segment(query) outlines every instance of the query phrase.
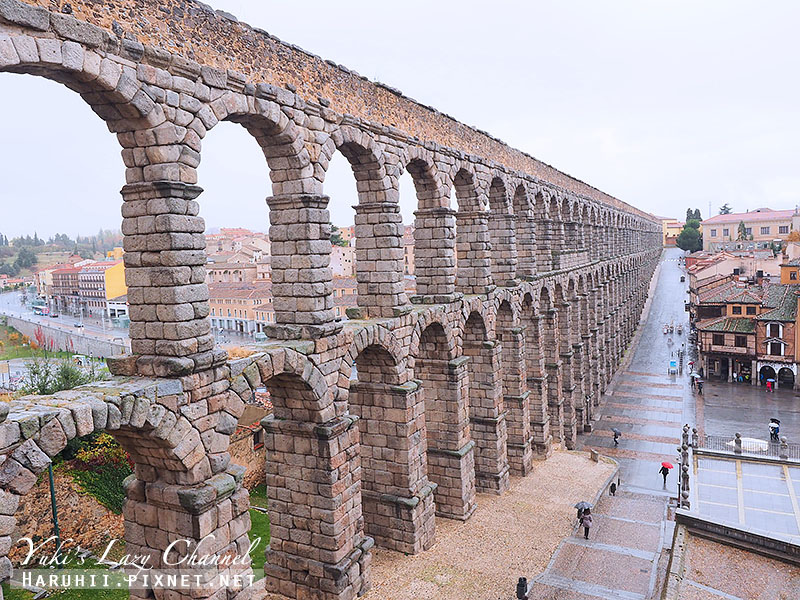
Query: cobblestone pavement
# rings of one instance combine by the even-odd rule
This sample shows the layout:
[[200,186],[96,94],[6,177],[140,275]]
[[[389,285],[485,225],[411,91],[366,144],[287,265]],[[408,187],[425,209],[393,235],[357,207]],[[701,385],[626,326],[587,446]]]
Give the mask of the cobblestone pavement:
[[[513,598],[518,577],[542,570],[565,534],[571,530],[575,516],[573,505],[587,495],[594,496],[615,470],[610,461],[592,462],[585,453],[557,451],[546,461],[537,463],[533,472],[525,477],[512,477],[510,490],[502,495],[478,494],[476,510],[468,522],[436,518],[436,543],[430,550],[413,556],[403,556],[396,552],[379,548],[373,548],[372,575],[373,586],[364,600],[480,600]],[[614,532],[613,526],[630,526],[624,519],[605,526],[610,545],[614,535],[628,535],[628,531]]]
[[[672,523],[666,520],[667,502],[677,483],[676,469],[672,471],[665,486],[658,472],[662,461],[675,463],[682,424],[695,422],[695,405],[686,370],[679,376],[667,374],[668,363],[682,343],[689,343],[685,336],[672,335],[673,344],[669,344],[662,330],[664,323],[685,324],[689,321],[682,302],[686,299],[686,283],[679,282],[682,272],[677,260],[682,252],[668,248],[662,258],[644,320],[621,369],[606,394],[599,419],[590,435],[579,438],[584,448],[592,448],[620,462],[620,487],[615,497],[605,495],[593,510],[593,523],[588,540],[577,530],[562,542],[545,571],[535,579],[530,600],[565,600],[602,599],[643,600],[650,598],[656,586],[658,561],[663,547],[671,544]],[[612,427],[623,432],[618,446],[614,446]]]

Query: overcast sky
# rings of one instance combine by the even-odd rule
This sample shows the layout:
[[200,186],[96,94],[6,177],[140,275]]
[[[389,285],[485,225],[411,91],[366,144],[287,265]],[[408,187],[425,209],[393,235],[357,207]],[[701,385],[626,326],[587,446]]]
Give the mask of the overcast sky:
[[[211,0],[211,4],[277,36],[402,90],[408,95],[482,129],[556,167],[648,212],[680,218],[688,206],[700,208],[704,217],[727,201],[737,212],[764,206],[782,210],[800,204],[800,119],[798,109],[800,93],[800,4],[796,0],[742,1],[559,0],[522,2],[420,1],[390,2],[343,1],[269,2],[250,0]],[[119,193],[124,177],[117,141],[77,95],[58,84],[34,77],[2,74],[0,82],[0,231],[9,236],[36,230],[43,237],[58,232],[89,234],[101,228],[120,228]],[[267,230],[267,167],[257,145],[240,126],[226,123],[211,131],[204,142],[200,175],[202,213],[209,227],[242,226]],[[344,158],[338,157],[326,182],[334,223],[352,224],[355,187]],[[401,182],[401,203],[406,222],[410,222],[414,201],[410,180]]]

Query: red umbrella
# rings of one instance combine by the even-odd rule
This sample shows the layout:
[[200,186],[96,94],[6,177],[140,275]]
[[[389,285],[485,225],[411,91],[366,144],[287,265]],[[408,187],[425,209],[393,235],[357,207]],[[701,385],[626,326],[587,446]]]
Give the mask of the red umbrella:
[[662,466],[667,468],[668,469],[672,469],[675,467],[670,463],[665,461],[661,463]]

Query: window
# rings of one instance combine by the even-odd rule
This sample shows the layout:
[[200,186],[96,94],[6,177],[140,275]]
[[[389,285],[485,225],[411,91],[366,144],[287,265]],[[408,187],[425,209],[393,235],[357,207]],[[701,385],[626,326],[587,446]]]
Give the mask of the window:
[[769,354],[776,356],[783,356],[782,348],[783,350],[783,344],[779,342],[771,342],[769,345]]
[[779,226],[779,234],[788,234],[789,232],[789,226]]
[[720,346],[725,345],[725,338],[724,334],[713,334],[712,339],[712,344],[715,345]]
[[735,338],[735,347],[745,348],[747,345],[747,340],[746,336],[740,335],[736,335]]
[[732,314],[739,315],[743,314],[742,313],[742,307],[740,306],[733,306],[732,309]]
[[764,227],[761,227],[760,230],[761,235],[769,235],[770,233],[770,227],[768,226]]
[[729,236],[729,230],[728,228],[724,228],[722,233],[723,237],[725,237]]
[[711,229],[711,237],[716,237],[717,235],[717,230],[715,229]]
[[746,314],[749,315],[756,315],[757,313],[756,307],[754,306],[747,306],[746,309]]
[[781,338],[781,325],[773,323],[768,325],[767,337],[772,338]]
[[745,230],[745,234],[749,236],[752,235],[752,228],[750,227],[746,227]]

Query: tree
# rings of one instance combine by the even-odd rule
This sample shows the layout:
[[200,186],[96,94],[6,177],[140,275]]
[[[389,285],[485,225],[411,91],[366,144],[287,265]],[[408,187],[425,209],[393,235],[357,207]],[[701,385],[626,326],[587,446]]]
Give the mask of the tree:
[[741,220],[738,226],[737,240],[742,241],[746,240],[747,238],[747,229],[744,222],[742,221]]
[[26,247],[20,248],[20,250],[16,260],[15,265],[20,269],[28,268],[34,265],[38,260],[36,255],[33,251]]
[[788,242],[800,242],[800,232],[796,231],[791,231],[788,236],[787,239]]
[[340,230],[336,225],[331,224],[331,231],[330,240],[333,245],[344,247],[348,246],[347,241],[343,239],[341,235]]
[[676,245],[683,250],[686,250],[692,252],[702,249],[702,237],[699,230],[700,222],[696,219],[689,219],[676,239]]
[[702,221],[702,217],[699,209],[694,209],[689,208],[686,212],[686,222],[693,220]]
[[733,213],[732,212],[732,210],[728,203],[725,203],[724,205],[719,208],[719,214],[724,215]]

